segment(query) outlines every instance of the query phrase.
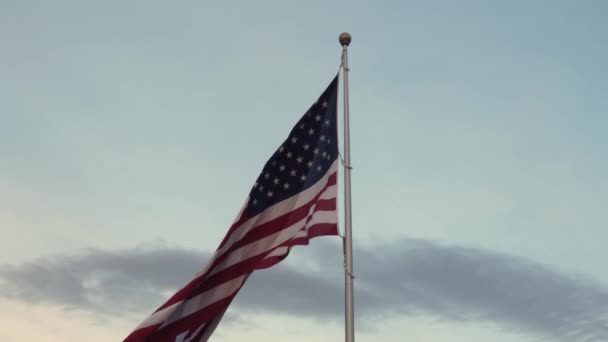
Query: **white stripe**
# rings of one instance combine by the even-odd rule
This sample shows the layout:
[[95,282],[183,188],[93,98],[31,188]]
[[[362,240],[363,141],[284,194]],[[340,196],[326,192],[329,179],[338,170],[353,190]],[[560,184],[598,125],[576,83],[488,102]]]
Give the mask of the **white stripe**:
[[210,274],[214,274],[226,268],[250,258],[264,253],[290,239],[301,229],[306,225],[306,217],[292,225],[287,227],[276,233],[272,234],[241,247],[232,252],[220,263],[215,267],[213,269]]
[[315,197],[326,185],[330,175],[337,171],[338,165],[338,160],[334,161],[334,162],[326,173],[319,181],[309,188],[301,192],[296,195],[277,203],[263,211],[263,212],[251,218],[234,230],[222,248],[217,250],[216,255],[222,255],[226,250],[230,249],[232,245],[241,239],[246,235],[249,230],[256,226],[277,218],[285,213],[301,206],[307,203]]
[[142,322],[139,325],[135,330],[137,330],[159,324],[166,320],[173,312],[183,301],[178,302],[173,304],[163,309],[153,313],[147,318]]
[[316,224],[321,224],[329,223],[338,224],[338,218],[337,211],[333,210],[331,211],[316,211],[313,215],[310,221],[306,224],[306,228],[301,230],[293,237],[294,239],[308,236],[308,228]]
[[295,239],[308,236],[308,232],[307,229],[303,229],[299,231],[293,238],[294,239]]
[[207,328],[205,332],[201,337],[198,342],[203,342],[208,341],[211,335],[223,317],[227,309],[226,307],[223,312],[212,320],[206,323],[208,327]]
[[286,254],[288,252],[289,248],[288,246],[283,246],[278,248],[277,248],[270,253],[269,253],[265,259]]
[[337,224],[338,222],[338,218],[337,211],[333,210],[331,211],[317,211],[313,214],[312,219],[306,224],[307,228],[312,226],[316,224],[325,223],[332,223]]
[[[135,330],[137,330],[163,323],[163,325],[169,324],[187,315],[195,312],[211,304],[229,296],[237,290],[244,280],[246,275],[240,277],[221,284],[190,299],[185,302],[182,300],[171,305],[152,314],[138,326]],[[171,318],[171,320],[167,321],[171,316],[178,309],[183,312],[177,317]]]
[[169,318],[168,320],[163,323],[163,327],[187,316],[197,312],[218,301],[228,297],[236,292],[244,282],[247,275],[243,275],[239,277],[223,283],[211,289],[191,298],[184,302],[179,311],[180,314]]
[[[308,236],[308,228],[316,224],[323,223],[333,223],[338,224],[338,219],[337,212],[334,210],[330,211],[318,211],[313,214],[311,221],[308,222],[305,227],[301,229],[296,233],[292,239],[302,238]],[[289,250],[289,246],[282,246],[275,249],[263,259],[266,259],[278,256],[282,256],[286,254]]]
[[337,198],[338,187],[337,183],[336,185],[333,185],[327,188],[324,192],[324,193],[318,198],[322,200],[333,199]]

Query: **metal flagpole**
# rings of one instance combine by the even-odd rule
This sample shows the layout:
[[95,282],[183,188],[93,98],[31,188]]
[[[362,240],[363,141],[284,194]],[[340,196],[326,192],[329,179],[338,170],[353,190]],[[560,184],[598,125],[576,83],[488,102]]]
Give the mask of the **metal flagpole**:
[[344,171],[345,201],[345,219],[344,248],[345,270],[345,342],[354,342],[354,298],[353,283],[354,279],[353,270],[352,243],[352,222],[351,199],[351,178],[350,151],[349,107],[348,71],[349,73],[347,53],[348,47],[351,42],[352,38],[350,34],[345,32],[339,35],[339,41],[343,48],[342,59],[344,101],[343,105],[344,111]]

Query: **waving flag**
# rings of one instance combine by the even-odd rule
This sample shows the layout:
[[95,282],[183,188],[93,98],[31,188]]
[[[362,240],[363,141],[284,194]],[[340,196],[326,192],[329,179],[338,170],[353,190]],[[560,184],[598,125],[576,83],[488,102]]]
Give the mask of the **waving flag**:
[[230,304],[253,271],[269,267],[283,260],[294,245],[306,245],[311,238],[324,235],[337,235],[338,218],[336,201],[337,193],[338,148],[337,133],[337,89],[338,79],[337,75],[320,97],[297,123],[285,141],[281,144],[268,161],[253,186],[244,206],[206,267],[187,284],[139,325],[124,341],[128,342],[145,341],[196,342],[207,341]]

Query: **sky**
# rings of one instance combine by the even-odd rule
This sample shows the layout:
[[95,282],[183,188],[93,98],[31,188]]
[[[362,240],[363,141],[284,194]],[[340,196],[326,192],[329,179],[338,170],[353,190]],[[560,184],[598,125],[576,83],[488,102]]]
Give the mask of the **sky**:
[[[608,341],[608,248],[608,153],[608,90],[607,4],[602,1],[303,1],[5,1],[0,1],[0,172],[0,341],[119,341],[203,266],[224,235],[266,160],[338,71],[341,51],[337,38],[341,31],[351,32],[353,40],[349,50],[356,328],[357,341],[581,342]],[[296,247],[285,261],[269,270],[257,271],[241,291],[211,341],[335,341],[343,338],[343,275],[340,240],[322,236],[306,247]]]

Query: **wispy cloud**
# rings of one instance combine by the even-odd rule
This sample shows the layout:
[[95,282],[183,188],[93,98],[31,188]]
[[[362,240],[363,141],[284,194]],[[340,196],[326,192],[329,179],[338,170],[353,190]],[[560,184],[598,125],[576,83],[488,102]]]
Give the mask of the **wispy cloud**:
[[[358,248],[356,258],[357,281],[356,300],[359,319],[380,319],[385,317],[427,315],[447,320],[491,322],[508,329],[563,341],[604,341],[608,339],[608,287],[590,279],[561,273],[532,261],[480,249],[445,245],[429,241],[405,239],[388,245]],[[197,251],[174,248],[136,248],[114,252],[90,250],[83,254],[46,257],[19,265],[0,267],[0,295],[38,303],[51,302],[70,308],[77,308],[99,313],[149,312],[201,267],[208,254]],[[244,312],[256,310],[322,319],[340,318],[342,308],[342,286],[340,269],[327,265],[327,260],[340,260],[339,245],[321,242],[312,245],[313,264],[305,267],[286,264],[256,273],[235,300],[235,309]]]

